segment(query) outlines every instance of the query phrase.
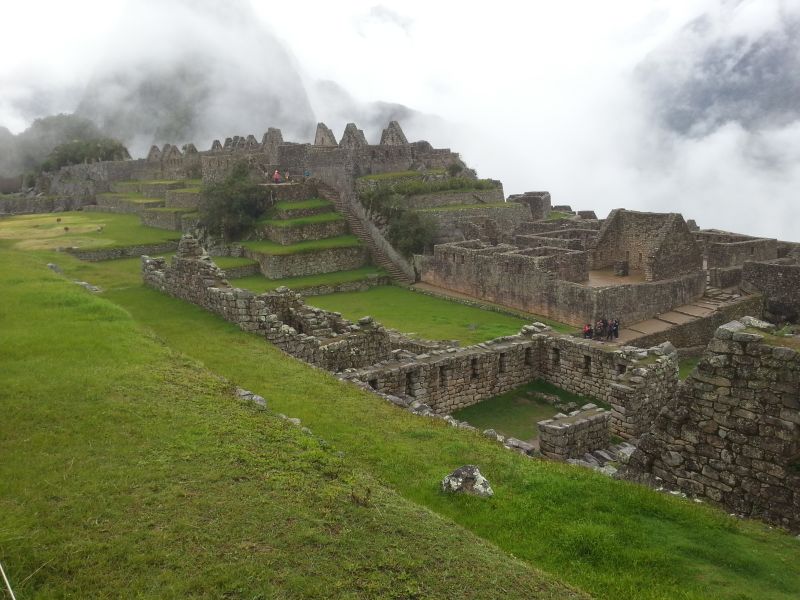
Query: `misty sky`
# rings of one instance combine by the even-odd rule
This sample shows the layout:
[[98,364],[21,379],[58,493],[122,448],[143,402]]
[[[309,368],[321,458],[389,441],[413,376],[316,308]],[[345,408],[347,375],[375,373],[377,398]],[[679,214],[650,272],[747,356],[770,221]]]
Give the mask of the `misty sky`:
[[[423,115],[402,121],[408,137],[455,149],[481,176],[502,179],[507,193],[547,189],[555,203],[596,210],[602,218],[614,207],[681,212],[702,226],[800,240],[800,0],[634,0],[535,2],[302,1],[237,3],[181,0],[3,1],[4,34],[0,39],[0,124],[18,133],[36,116],[76,110],[94,77],[96,93],[99,72],[135,76],[144,60],[157,65],[177,56],[196,56],[192,67],[213,69],[215,80],[223,81],[208,108],[208,128],[213,130],[222,111],[239,96],[248,96],[249,107],[258,102],[255,92],[271,85],[270,95],[292,89],[274,122],[247,121],[253,108],[234,107],[240,131],[203,131],[194,142],[205,150],[213,137],[253,133],[258,137],[272,124],[301,133],[308,118],[325,121],[339,137],[345,123],[368,114],[368,102],[401,103]],[[377,124],[361,123],[372,142],[381,135]],[[280,66],[263,59],[264,51],[280,57]]]

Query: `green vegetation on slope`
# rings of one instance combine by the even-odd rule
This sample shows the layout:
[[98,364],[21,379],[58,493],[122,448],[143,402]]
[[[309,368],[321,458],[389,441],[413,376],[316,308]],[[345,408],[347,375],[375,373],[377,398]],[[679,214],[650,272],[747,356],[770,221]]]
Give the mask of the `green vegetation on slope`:
[[343,216],[336,212],[329,212],[321,214],[291,219],[277,219],[269,218],[258,220],[258,225],[265,225],[282,228],[296,228],[308,225],[322,223],[340,221],[344,220]]
[[249,249],[262,254],[275,255],[283,255],[298,254],[330,249],[356,247],[362,244],[355,235],[346,235],[332,238],[305,241],[290,245],[281,245],[268,240],[252,241],[245,241],[240,244]]
[[284,201],[278,202],[274,205],[274,209],[281,211],[287,211],[301,209],[310,209],[328,207],[332,207],[333,203],[327,200],[317,198],[299,201]]
[[[231,285],[259,293],[276,289],[282,286],[286,286],[293,290],[302,290],[308,288],[326,285],[330,286],[362,280],[374,275],[386,275],[385,271],[377,267],[367,266],[354,270],[342,271],[298,277],[279,279],[269,279],[259,275],[238,278],[230,280]],[[309,300],[308,304],[314,304],[314,300]]]
[[700,357],[692,357],[688,358],[684,358],[679,361],[679,379],[685,380],[694,369],[700,361]]
[[0,409],[3,415],[0,443],[0,559],[19,598],[47,597],[104,598],[341,598],[493,598],[500,592],[555,599],[583,597],[441,517],[400,497],[324,441],[276,418],[273,413],[233,399],[232,386],[205,370],[201,364],[172,351],[137,326],[127,311],[55,276],[39,259],[0,249],[0,283],[5,301],[0,308]]
[[119,247],[143,244],[150,244],[179,239],[181,233],[144,226],[137,215],[90,212],[63,212],[65,213],[17,216],[4,219],[0,228],[0,239],[19,240],[13,245],[19,249],[53,249],[59,247],[78,247],[82,248]]

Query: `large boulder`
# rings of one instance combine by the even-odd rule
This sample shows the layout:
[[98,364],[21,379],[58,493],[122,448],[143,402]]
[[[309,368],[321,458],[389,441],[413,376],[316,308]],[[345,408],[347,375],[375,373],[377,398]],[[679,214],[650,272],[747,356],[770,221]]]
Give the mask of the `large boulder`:
[[441,485],[443,491],[450,493],[462,493],[484,497],[491,497],[494,493],[488,482],[475,465],[466,465],[457,469],[452,473],[443,479]]

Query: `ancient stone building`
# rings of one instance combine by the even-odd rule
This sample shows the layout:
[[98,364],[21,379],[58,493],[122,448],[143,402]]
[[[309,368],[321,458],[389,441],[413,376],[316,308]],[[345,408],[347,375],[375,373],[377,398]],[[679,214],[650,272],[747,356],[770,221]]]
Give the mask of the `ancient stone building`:
[[698,272],[702,269],[702,256],[694,237],[679,213],[649,213],[619,209],[612,211],[601,227],[593,253],[593,264],[595,269],[609,269],[614,267],[615,262],[622,261],[626,262],[630,272],[641,272],[645,282],[658,281]]
[[638,448],[631,457],[627,477],[681,490],[689,494],[710,499],[738,513],[759,518],[793,530],[800,530],[800,355],[796,349],[779,345],[782,340],[749,328],[742,322],[735,321],[719,328],[697,368],[657,417],[651,430],[641,437]]

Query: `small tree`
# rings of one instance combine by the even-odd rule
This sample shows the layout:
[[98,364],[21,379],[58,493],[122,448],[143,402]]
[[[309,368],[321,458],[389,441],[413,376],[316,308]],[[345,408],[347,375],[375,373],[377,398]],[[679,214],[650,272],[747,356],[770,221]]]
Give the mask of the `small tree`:
[[405,256],[422,253],[431,247],[436,233],[436,223],[432,218],[410,211],[404,211],[390,221],[386,235],[391,244],[401,253]]
[[259,185],[250,181],[248,164],[240,162],[235,165],[230,173],[223,181],[206,185],[203,190],[199,209],[202,222],[211,234],[220,235],[227,241],[236,239],[251,229],[264,210],[265,191]]

